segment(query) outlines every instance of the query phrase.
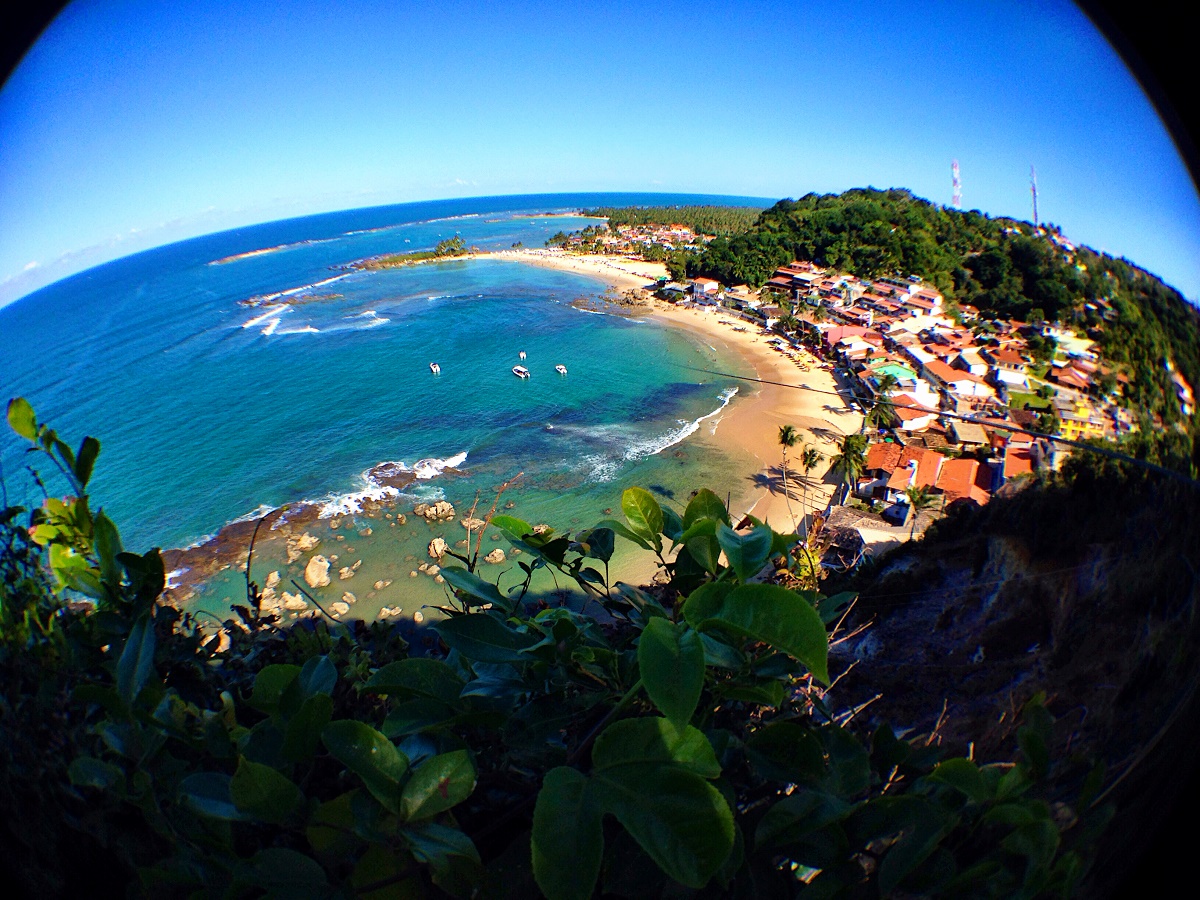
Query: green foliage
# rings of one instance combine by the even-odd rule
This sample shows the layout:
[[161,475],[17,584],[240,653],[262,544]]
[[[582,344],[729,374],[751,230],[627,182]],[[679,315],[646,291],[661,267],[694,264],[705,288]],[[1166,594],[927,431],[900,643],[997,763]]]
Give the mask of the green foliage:
[[730,235],[746,232],[757,222],[762,210],[757,207],[702,206],[630,207],[603,207],[583,210],[581,215],[607,218],[610,227],[614,229],[626,225],[684,225],[699,234],[712,235]]
[[[504,896],[502,885],[536,884],[550,899],[618,892],[627,873],[640,872],[639,894],[662,895],[685,889],[739,895],[871,896],[893,892],[957,897],[986,887],[990,896],[1068,895],[1080,870],[1080,830],[1065,834],[1041,793],[1053,769],[1046,712],[1039,699],[1028,705],[1015,764],[946,760],[919,739],[901,740],[883,727],[867,742],[840,725],[822,686],[830,684],[828,625],[849,600],[757,582],[773,558],[786,563],[798,540],[755,521],[738,531],[717,495],[701,489],[679,514],[636,487],[621,498],[624,518],[569,536],[503,515],[490,520],[532,559],[522,569],[548,568],[570,579],[605,612],[598,618],[528,597],[529,580],[504,593],[465,567],[446,579],[451,602],[427,633],[438,638],[429,656],[414,656],[390,625],[302,623],[289,628],[247,613],[224,625],[231,649],[219,653],[180,612],[155,603],[162,576],[145,557],[80,545],[102,594],[87,608],[64,605],[77,589],[42,575],[55,543],[98,532],[76,506],[72,526],[40,545],[5,512],[2,661],[9,690],[36,697],[38,678],[70,698],[69,739],[52,758],[47,810],[89,810],[74,820],[142,892],[185,896]],[[652,592],[613,582],[590,563],[608,564],[617,535],[655,555],[665,584]],[[17,405],[17,432],[57,455],[42,426]],[[5,731],[5,746],[24,735]]]

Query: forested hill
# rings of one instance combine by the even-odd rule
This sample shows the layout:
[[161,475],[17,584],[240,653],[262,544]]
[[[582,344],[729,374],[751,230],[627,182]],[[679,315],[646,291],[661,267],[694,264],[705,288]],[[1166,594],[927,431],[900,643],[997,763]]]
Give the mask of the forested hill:
[[1200,388],[1200,313],[1175,290],[1124,259],[1115,259],[1084,247],[1072,249],[1052,226],[1038,230],[1031,223],[944,208],[900,190],[854,189],[838,195],[809,194],[797,200],[783,200],[763,212],[754,226],[742,233],[714,239],[702,253],[687,259],[687,274],[709,276],[728,284],[762,285],[777,267],[797,258],[863,277],[916,274],[937,287],[951,301],[973,305],[986,315],[1019,320],[1041,317],[1086,330],[1100,345],[1105,358],[1128,370],[1133,382],[1126,392],[1131,405],[1178,419],[1177,404],[1163,401],[1175,394],[1167,364],[1175,365],[1194,388]]
[[748,231],[754,226],[762,211],[762,207],[734,207],[703,205],[699,206],[603,207],[582,210],[582,215],[608,218],[609,227],[616,228],[626,225],[685,225],[698,234],[713,235],[734,235]]

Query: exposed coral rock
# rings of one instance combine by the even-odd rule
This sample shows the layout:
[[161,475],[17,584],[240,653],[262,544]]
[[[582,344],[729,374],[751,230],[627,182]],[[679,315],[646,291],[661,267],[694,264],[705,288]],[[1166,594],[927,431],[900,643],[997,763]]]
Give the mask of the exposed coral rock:
[[265,585],[266,589],[274,589],[279,585],[281,578],[279,571],[275,570],[268,574]]
[[347,603],[340,601],[336,601],[330,605],[330,611],[333,616],[341,616],[346,614],[351,610]]
[[429,565],[426,570],[426,574],[432,576],[437,576],[440,571],[440,566],[436,565]]
[[428,546],[428,554],[431,558],[439,560],[447,552],[448,545],[445,539],[441,537],[435,537]]
[[460,520],[460,524],[469,531],[477,531],[483,528],[485,524],[484,520],[474,517],[467,517]]
[[309,587],[314,588],[324,587],[330,584],[329,572],[330,561],[321,555],[314,555],[307,564],[304,573],[304,578]]
[[319,539],[306,532],[298,536],[292,535],[287,538],[286,544],[287,560],[289,563],[297,561],[303,553],[315,548],[319,542]]
[[389,579],[385,580],[377,580],[373,585],[374,590],[378,591],[383,589],[389,586],[393,582]]
[[498,564],[504,562],[506,558],[505,552],[500,548],[495,548],[484,557],[484,561],[491,564]]
[[294,611],[304,610],[308,608],[308,604],[300,595],[283,592],[281,598],[285,610]]
[[419,610],[414,612],[412,617],[414,622],[418,624],[422,623],[424,619],[423,613]]
[[355,595],[351,592],[348,591],[343,593],[341,600],[348,604],[352,604],[356,603],[357,599]]

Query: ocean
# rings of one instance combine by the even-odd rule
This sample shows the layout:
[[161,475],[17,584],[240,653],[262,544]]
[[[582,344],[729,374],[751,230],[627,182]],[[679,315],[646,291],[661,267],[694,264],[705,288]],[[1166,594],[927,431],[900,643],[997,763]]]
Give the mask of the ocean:
[[[410,514],[413,503],[448,499],[463,516],[477,496],[486,510],[497,486],[522,473],[504,498],[522,518],[572,531],[619,511],[621,490],[640,484],[681,509],[689,490],[703,486],[738,497],[750,489],[731,474],[747,468],[706,441],[739,386],[735,381],[696,373],[693,367],[740,373],[745,363],[680,330],[638,318],[583,310],[571,302],[601,296],[607,285],[592,277],[499,260],[449,261],[381,271],[347,271],[345,264],[376,254],[425,249],[454,234],[483,250],[541,246],[550,235],[587,224],[562,212],[597,205],[717,202],[748,205],[748,198],[609,194],[484,198],[401,205],[305,217],[197,238],[113,262],[52,285],[0,310],[0,383],[6,398],[21,395],[72,444],[91,433],[103,443],[90,495],[117,522],[128,549],[185,547],[203,541],[231,521],[299,500],[319,502],[323,518],[310,528],[336,569],[362,559],[354,577],[322,589],[326,600],[354,591],[356,616],[371,617],[384,605],[413,609],[446,599],[434,579],[410,576],[437,534],[454,543],[466,534],[456,522],[433,528]],[[5,429],[0,445],[4,484],[10,501],[40,502],[22,442]],[[242,574],[234,567],[202,584],[196,603],[218,614],[240,597]],[[387,461],[418,474],[401,495],[368,480],[366,471]],[[279,546],[256,559],[255,578],[261,583],[270,569],[295,578]],[[365,497],[386,499],[391,512],[409,512],[407,524],[361,515]],[[522,350],[532,377],[521,381],[510,372]],[[51,492],[66,492],[48,465],[40,466]],[[484,550],[508,546],[486,535]],[[337,536],[326,526],[347,515]]]

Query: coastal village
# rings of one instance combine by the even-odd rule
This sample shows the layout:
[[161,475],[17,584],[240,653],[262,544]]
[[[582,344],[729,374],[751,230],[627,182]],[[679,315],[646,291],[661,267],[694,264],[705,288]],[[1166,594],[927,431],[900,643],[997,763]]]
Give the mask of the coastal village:
[[[684,282],[659,281],[654,294],[673,306],[716,318],[734,330],[752,329],[782,357],[805,371],[819,365],[834,376],[840,401],[860,415],[859,464],[840,467],[834,487],[810,492],[808,474],[789,471],[785,477],[806,486],[794,499],[807,502],[801,527],[823,552],[823,564],[830,569],[850,568],[872,553],[912,537],[956,503],[986,504],[995,493],[1041,469],[1058,469],[1075,441],[1118,438],[1138,429],[1137,417],[1121,402],[1128,375],[1107,365],[1092,337],[1063,323],[990,320],[968,305],[948,303],[940,292],[916,276],[865,280],[800,259],[778,268],[760,291],[701,277]],[[591,248],[565,243],[564,249],[633,256],[652,244],[667,249],[704,240],[682,225],[641,225],[590,235]],[[1193,387],[1177,372],[1171,373],[1182,415],[1192,415],[1195,402]],[[1116,313],[1102,301],[1094,311],[1106,320]],[[1059,247],[1067,255],[1075,248],[1061,240]],[[826,462],[836,448],[822,448]]]

